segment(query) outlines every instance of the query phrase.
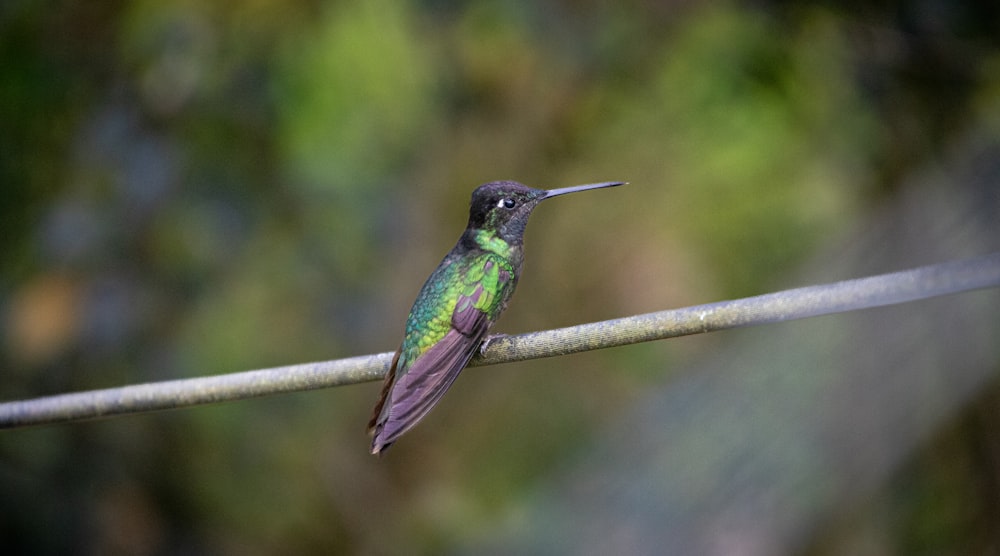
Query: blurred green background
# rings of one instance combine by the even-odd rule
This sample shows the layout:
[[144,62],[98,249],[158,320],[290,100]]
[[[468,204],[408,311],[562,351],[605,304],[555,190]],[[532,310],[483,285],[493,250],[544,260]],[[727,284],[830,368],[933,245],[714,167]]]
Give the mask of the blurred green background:
[[[629,187],[560,199],[537,210],[527,233],[525,275],[498,332],[524,332],[763,293],[787,286],[789,273],[913,183],[905,179],[938,160],[963,136],[1000,130],[1000,9],[992,2],[931,0],[919,2],[337,2],[252,0],[243,2],[45,2],[10,0],[0,5],[0,399],[11,400],[92,388],[229,372],[393,350],[414,295],[464,227],[471,189],[493,179],[513,179],[544,188],[626,179]],[[593,434],[649,387],[666,383],[666,370],[721,348],[728,336],[718,335],[468,371],[429,418],[380,459],[369,457],[364,427],[379,387],[373,384],[158,414],[0,433],[0,543],[17,553],[141,554],[426,553],[448,551],[485,531],[586,448]],[[1000,515],[995,504],[967,519],[921,511],[920,486],[950,480],[954,469],[911,467],[913,488],[900,494],[911,518],[885,526],[901,548],[916,538],[975,553],[962,539]],[[834,269],[825,281],[852,277]]]

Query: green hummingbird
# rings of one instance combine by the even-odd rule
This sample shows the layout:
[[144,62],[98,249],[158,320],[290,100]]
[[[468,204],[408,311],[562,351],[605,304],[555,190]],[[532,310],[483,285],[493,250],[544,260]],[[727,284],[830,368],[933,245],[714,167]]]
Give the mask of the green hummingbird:
[[472,194],[468,225],[456,244],[426,281],[417,297],[407,318],[403,342],[395,354],[368,426],[372,438],[371,453],[379,454],[420,421],[440,399],[482,344],[488,331],[506,307],[518,281],[523,261],[523,236],[530,214],[541,201],[567,193],[622,185],[626,182],[605,182],[551,190],[534,189],[513,181],[497,181],[481,185]]

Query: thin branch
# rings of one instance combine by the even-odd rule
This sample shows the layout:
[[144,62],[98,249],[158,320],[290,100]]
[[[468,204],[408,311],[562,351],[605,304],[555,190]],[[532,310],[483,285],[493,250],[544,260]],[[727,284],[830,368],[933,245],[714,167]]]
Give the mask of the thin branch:
[[[471,367],[554,356],[745,326],[785,321],[894,304],[973,290],[1000,286],[1000,252],[980,257],[928,266],[905,271],[823,285],[806,287],[742,299],[646,314],[552,330],[497,338],[490,343],[482,355],[473,359]],[[143,384],[0,403],[0,428],[13,428],[147,412],[379,380],[386,374],[393,353],[386,353],[213,376]]]

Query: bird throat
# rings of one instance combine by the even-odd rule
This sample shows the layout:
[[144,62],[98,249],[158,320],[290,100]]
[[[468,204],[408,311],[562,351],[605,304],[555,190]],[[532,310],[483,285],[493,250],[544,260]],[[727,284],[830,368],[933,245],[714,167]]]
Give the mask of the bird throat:
[[501,238],[495,231],[487,230],[476,230],[473,234],[472,238],[477,247],[485,251],[491,252],[510,260],[514,254],[513,251],[517,248]]

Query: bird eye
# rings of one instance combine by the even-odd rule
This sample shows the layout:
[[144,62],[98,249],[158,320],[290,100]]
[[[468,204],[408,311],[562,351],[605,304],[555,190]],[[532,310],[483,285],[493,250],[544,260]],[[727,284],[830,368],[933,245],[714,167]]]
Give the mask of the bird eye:
[[509,198],[503,198],[498,202],[497,207],[502,207],[507,209],[511,209],[515,207],[516,203],[515,199]]

